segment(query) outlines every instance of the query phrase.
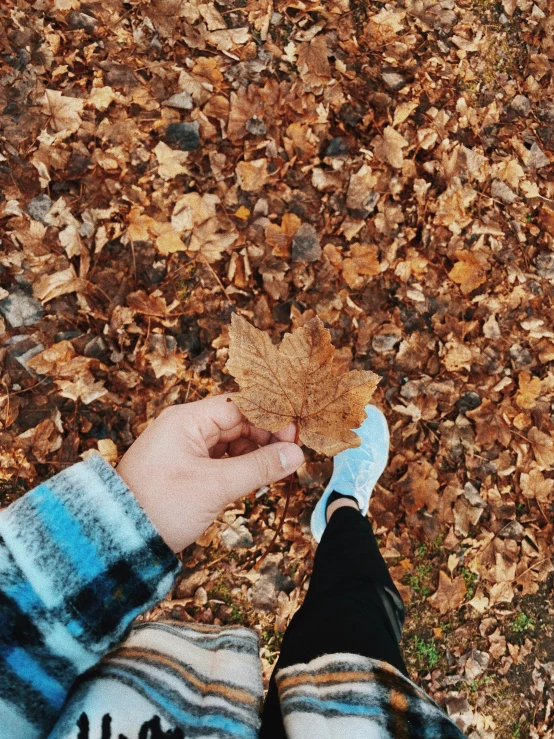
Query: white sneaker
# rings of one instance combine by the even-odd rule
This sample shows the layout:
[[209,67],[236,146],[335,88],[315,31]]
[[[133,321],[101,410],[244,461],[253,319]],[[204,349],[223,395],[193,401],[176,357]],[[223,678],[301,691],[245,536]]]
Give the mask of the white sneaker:
[[356,498],[361,513],[365,516],[368,510],[371,494],[387,463],[389,450],[389,432],[387,422],[382,412],[376,407],[370,404],[365,409],[367,416],[360,428],[355,430],[362,439],[360,447],[347,449],[335,456],[332,476],[311,517],[311,531],[316,541],[320,541],[327,523],[326,518],[327,501],[333,491]]

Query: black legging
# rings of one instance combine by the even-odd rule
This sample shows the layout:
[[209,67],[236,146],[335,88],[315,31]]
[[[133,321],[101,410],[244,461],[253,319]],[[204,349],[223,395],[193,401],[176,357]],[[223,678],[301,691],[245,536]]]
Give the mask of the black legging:
[[305,663],[324,654],[341,653],[352,653],[384,661],[394,666],[407,676],[407,671],[398,646],[404,618],[403,604],[378,548],[369,520],[351,507],[342,507],[335,511],[325,530],[316,552],[309,589],[303,604],[291,620],[283,638],[280,655],[271,678],[263,710],[260,739],[285,739],[285,735],[275,678],[276,670],[300,663]]

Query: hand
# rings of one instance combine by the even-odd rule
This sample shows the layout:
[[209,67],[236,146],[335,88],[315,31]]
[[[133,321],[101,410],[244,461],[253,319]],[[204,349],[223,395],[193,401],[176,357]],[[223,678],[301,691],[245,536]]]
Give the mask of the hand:
[[175,552],[181,551],[206,530],[226,506],[235,500],[265,485],[278,481],[295,471],[304,461],[302,449],[294,443],[295,429],[293,424],[274,435],[252,426],[232,401],[233,395],[227,394],[165,409],[126,452],[116,470],[131,490],[169,547]]

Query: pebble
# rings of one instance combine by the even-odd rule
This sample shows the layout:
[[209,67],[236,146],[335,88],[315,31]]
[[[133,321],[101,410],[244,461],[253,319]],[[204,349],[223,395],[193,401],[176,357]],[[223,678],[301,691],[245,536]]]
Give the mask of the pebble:
[[181,92],[176,94],[175,94],[162,103],[166,106],[175,108],[183,110],[189,110],[193,109],[193,100],[191,95],[187,92]]
[[475,392],[471,391],[462,395],[460,399],[457,402],[457,408],[460,413],[464,413],[467,411],[473,410],[481,405],[482,401],[479,395]]
[[277,604],[278,591],[283,591],[289,594],[294,588],[294,581],[290,578],[282,574],[275,562],[269,562],[263,567],[261,576],[252,589],[252,603],[253,607],[259,610],[268,611],[274,610]]
[[27,326],[34,325],[42,318],[43,312],[43,306],[38,300],[22,292],[16,291],[0,302],[0,311],[6,320],[12,327]]
[[27,364],[30,359],[44,350],[44,344],[39,343],[22,354],[16,357],[16,361],[21,364],[24,369],[30,373],[35,374]]
[[493,180],[491,187],[491,196],[496,199],[499,200],[505,204],[511,204],[517,200],[518,196],[512,191],[510,187],[503,182],[499,180]]
[[545,251],[539,253],[534,259],[538,274],[543,278],[554,281],[554,253]]
[[521,523],[517,521],[510,521],[507,525],[502,528],[498,534],[499,537],[505,539],[512,539],[516,541],[522,541],[525,536],[525,530]]
[[315,229],[311,224],[303,223],[294,236],[292,246],[292,257],[293,261],[305,263],[312,262],[319,260],[322,252],[319,238]]
[[519,94],[512,100],[510,104],[510,108],[517,114],[521,116],[527,116],[531,109],[531,104],[530,100],[526,96]]
[[347,142],[341,137],[334,137],[329,143],[325,151],[324,155],[328,157],[332,157],[344,155],[348,154],[349,148]]
[[68,26],[73,30],[82,29],[89,33],[93,33],[98,22],[95,18],[85,13],[73,10],[68,15],[67,20]]
[[388,69],[382,71],[382,78],[386,85],[390,90],[394,92],[398,91],[404,87],[408,83],[405,77],[397,71]]
[[536,142],[532,144],[525,162],[527,166],[533,169],[538,169],[549,165],[550,163],[549,159],[544,153],[538,144]]
[[166,139],[168,144],[181,150],[186,151],[197,149],[200,145],[199,128],[199,121],[182,123],[182,122],[169,124],[166,130]]
[[252,547],[254,543],[253,538],[248,529],[245,525],[246,521],[243,517],[238,517],[232,525],[219,533],[219,538],[223,545],[229,549],[240,549]]
[[52,206],[52,199],[46,194],[40,194],[34,198],[24,207],[24,211],[34,220],[38,221],[45,224],[45,219]]
[[265,135],[267,132],[267,128],[263,121],[256,116],[254,116],[246,122],[245,126],[248,132],[252,134],[252,135],[261,136]]
[[543,100],[538,106],[537,111],[537,115],[540,120],[548,122],[554,123],[554,102],[546,100]]

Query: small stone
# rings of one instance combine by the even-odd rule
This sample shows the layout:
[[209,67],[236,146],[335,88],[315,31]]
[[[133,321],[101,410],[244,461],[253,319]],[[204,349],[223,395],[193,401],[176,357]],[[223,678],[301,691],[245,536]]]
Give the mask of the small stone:
[[527,166],[533,169],[538,169],[549,165],[550,161],[535,141],[532,145],[528,155],[525,162]]
[[256,116],[255,116],[248,120],[247,119],[245,126],[248,132],[256,136],[264,136],[267,132],[267,128],[263,121]]
[[70,29],[75,30],[81,29],[90,34],[94,31],[98,21],[93,17],[85,13],[73,10],[68,15],[67,22]]
[[95,336],[85,345],[83,353],[86,357],[101,359],[105,358],[107,350],[107,346],[105,340],[100,336]]
[[196,591],[194,595],[194,601],[195,605],[201,606],[205,605],[208,601],[208,596],[207,592],[204,587],[199,587]]
[[52,201],[47,194],[40,194],[34,198],[24,207],[24,211],[34,220],[38,221],[45,224],[45,219],[52,206]]
[[406,86],[407,82],[406,78],[396,70],[392,69],[384,69],[382,72],[382,78],[386,85],[391,91],[395,92],[401,89]]
[[190,368],[195,372],[199,374],[205,372],[213,356],[213,352],[209,349],[204,349],[201,353],[196,356],[191,363]]
[[534,260],[537,272],[543,279],[554,280],[554,252],[548,252],[544,251],[539,253]]
[[231,526],[219,533],[219,538],[223,545],[229,549],[239,549],[252,547],[254,543],[252,536],[245,525],[246,521],[243,517],[238,517]]
[[521,116],[527,116],[531,109],[531,101],[526,96],[519,94],[512,100],[510,104],[510,108],[517,114]]
[[499,200],[506,204],[511,204],[517,200],[518,196],[503,182],[499,180],[493,180],[491,187],[491,196],[495,199]]
[[344,155],[348,154],[349,148],[347,142],[341,137],[334,137],[329,143],[325,151],[324,155],[328,157],[332,157]]
[[384,324],[381,328],[379,333],[373,337],[371,345],[374,351],[378,353],[384,353],[392,350],[402,339],[402,333],[399,328],[392,324]]
[[173,123],[169,124],[166,130],[166,140],[168,144],[174,148],[178,148],[184,151],[190,151],[198,148],[200,144],[199,131],[199,121],[195,121],[184,123]]
[[502,528],[498,534],[499,537],[505,539],[512,539],[516,541],[522,541],[525,536],[525,530],[521,523],[517,521],[510,521],[507,525]]
[[191,110],[194,106],[192,96],[187,92],[179,92],[181,93],[174,94],[163,103],[165,106],[172,107],[177,109],[186,110]]
[[483,509],[487,507],[486,501],[480,496],[479,492],[475,486],[471,482],[467,482],[464,487],[464,495],[471,505],[475,507]]
[[554,123],[554,101],[544,100],[540,102],[537,108],[537,117],[542,121]]
[[39,343],[22,354],[16,357],[17,362],[19,362],[23,367],[26,370],[30,373],[35,374],[27,364],[30,359],[41,352],[45,348],[43,344]]
[[209,571],[205,569],[200,569],[190,575],[179,582],[175,592],[177,598],[181,599],[192,596],[197,590],[201,586],[205,584],[209,577]]
[[270,561],[265,564],[261,571],[261,576],[252,589],[252,603],[254,607],[259,610],[269,611],[275,609],[277,602],[278,591],[283,591],[290,594],[296,585],[290,577],[282,574],[275,562]]
[[292,248],[292,257],[293,261],[305,263],[312,262],[319,260],[322,252],[318,235],[314,227],[310,224],[304,222],[296,232],[293,239]]
[[277,591],[275,586],[271,579],[266,576],[262,576],[254,585],[252,589],[252,604],[255,609],[265,611],[271,611],[275,609],[277,604]]
[[544,126],[537,127],[537,133],[540,138],[547,149],[554,150],[554,125],[548,125]]
[[43,308],[41,303],[34,298],[29,296],[24,293],[18,291],[11,293],[9,297],[0,302],[0,311],[6,320],[12,327],[27,326],[33,325],[41,319],[43,314]]
[[522,369],[527,368],[533,365],[534,359],[529,350],[519,344],[514,344],[509,351],[511,357],[514,363],[514,368],[518,371]]
[[457,402],[457,408],[460,413],[464,413],[476,409],[481,405],[482,401],[479,395],[475,392],[471,391],[462,395],[460,399]]

